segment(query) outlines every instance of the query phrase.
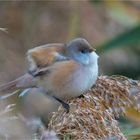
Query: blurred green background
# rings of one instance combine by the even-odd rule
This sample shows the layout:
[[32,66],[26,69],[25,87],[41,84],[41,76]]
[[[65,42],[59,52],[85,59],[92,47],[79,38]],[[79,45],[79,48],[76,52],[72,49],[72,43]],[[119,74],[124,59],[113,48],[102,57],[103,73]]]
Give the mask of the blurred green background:
[[[83,37],[87,39],[97,50],[97,51],[100,56],[99,64],[100,66],[100,74],[107,75],[119,74],[135,79],[140,79],[140,2],[133,0],[122,1],[100,0],[75,0],[63,1],[65,0],[57,1],[24,1],[20,0],[18,1],[0,1],[0,28],[6,28],[7,31],[0,30],[0,84],[14,79],[26,72],[26,58],[25,60],[26,51],[30,48],[47,43],[66,42],[76,37]],[[125,124],[128,124],[129,129],[133,126],[123,121],[121,126],[124,130],[126,129]],[[129,135],[131,130],[125,135]]]

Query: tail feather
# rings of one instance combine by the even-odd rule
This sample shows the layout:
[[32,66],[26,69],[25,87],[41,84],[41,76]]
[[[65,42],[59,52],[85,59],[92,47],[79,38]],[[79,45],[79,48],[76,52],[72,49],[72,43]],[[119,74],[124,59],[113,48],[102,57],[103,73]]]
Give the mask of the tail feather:
[[17,81],[15,80],[16,81],[12,81],[8,83],[1,85],[0,86],[0,92],[11,92],[15,90],[17,90],[16,84],[17,86]]
[[19,89],[23,89],[31,87],[35,87],[36,85],[36,79],[31,75],[27,73],[28,74],[25,74],[17,79],[8,83],[1,85],[0,86],[0,92],[5,93],[6,92],[7,93],[12,92]]

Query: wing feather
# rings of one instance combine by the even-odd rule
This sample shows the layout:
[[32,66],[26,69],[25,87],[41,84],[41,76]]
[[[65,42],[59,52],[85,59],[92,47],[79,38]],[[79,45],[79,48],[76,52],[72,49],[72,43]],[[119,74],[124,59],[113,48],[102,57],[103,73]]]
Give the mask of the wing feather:
[[29,66],[29,70],[30,74],[32,74],[34,76],[38,76],[43,74],[42,72],[38,73],[40,69],[45,68],[59,61],[65,61],[70,59],[68,58],[64,55],[65,53],[65,44],[57,43],[56,44],[52,43],[52,44],[43,45],[32,49],[27,52],[27,59]]

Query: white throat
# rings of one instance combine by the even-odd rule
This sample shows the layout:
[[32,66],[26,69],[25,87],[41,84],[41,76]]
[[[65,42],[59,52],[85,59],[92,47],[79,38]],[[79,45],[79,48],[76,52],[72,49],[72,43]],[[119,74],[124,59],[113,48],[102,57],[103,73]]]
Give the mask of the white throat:
[[[98,75],[98,55],[94,52],[95,53],[91,53],[90,57],[90,61],[88,65],[83,65],[79,66],[81,67],[77,72],[75,75],[72,76],[77,77],[75,81],[72,83],[71,83],[74,90],[77,91],[77,96],[79,93],[83,93],[90,89],[95,83],[97,79]],[[76,94],[74,91],[73,92]]]

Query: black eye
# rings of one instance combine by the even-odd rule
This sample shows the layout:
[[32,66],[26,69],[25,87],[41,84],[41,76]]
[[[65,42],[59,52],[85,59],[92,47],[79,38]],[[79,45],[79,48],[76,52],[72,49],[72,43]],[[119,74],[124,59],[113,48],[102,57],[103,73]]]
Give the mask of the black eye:
[[81,53],[87,53],[88,52],[85,48],[84,50],[80,50]]

